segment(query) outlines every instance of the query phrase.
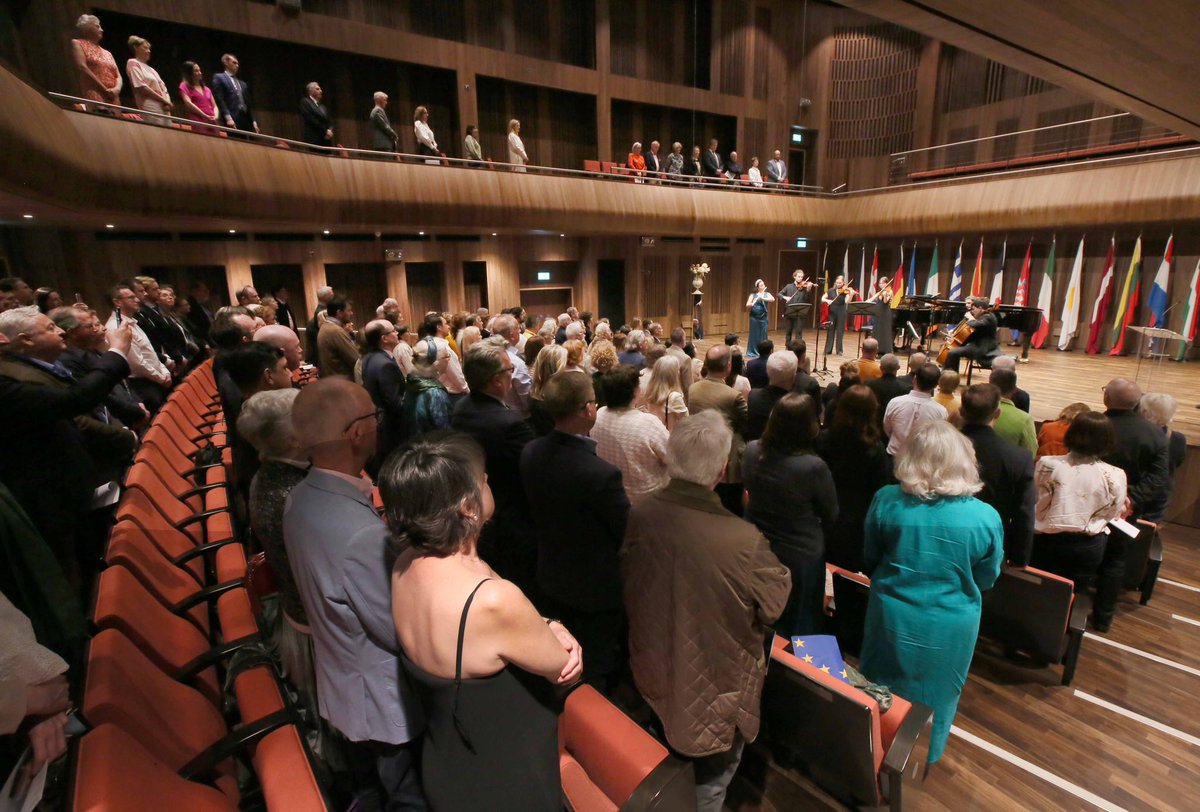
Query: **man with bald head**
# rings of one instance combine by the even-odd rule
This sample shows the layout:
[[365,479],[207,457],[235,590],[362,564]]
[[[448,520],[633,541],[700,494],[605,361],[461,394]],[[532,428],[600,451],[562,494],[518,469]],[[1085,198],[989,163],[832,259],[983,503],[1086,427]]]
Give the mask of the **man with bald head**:
[[907,390],[911,390],[913,386],[913,375],[918,370],[928,361],[928,357],[926,353],[918,351],[911,353],[908,360],[907,373],[901,376],[898,376],[898,380],[906,386]]
[[[911,383],[907,383],[897,375],[900,368],[900,358],[892,353],[887,353],[880,360],[880,377],[870,380],[866,384],[874,393],[879,404],[878,419],[881,427],[883,416],[890,402],[894,399],[904,395],[911,391],[912,387]],[[916,353],[915,356],[924,354]]]
[[[1030,413],[1030,394],[1016,385],[1010,397],[1014,405],[1023,412]],[[1017,360],[1016,356],[1006,354],[995,357],[992,362],[992,370],[1009,370],[1016,374]]]
[[[1130,519],[1143,519],[1154,522],[1162,522],[1170,491],[1169,454],[1166,437],[1160,429],[1141,417],[1137,409],[1143,393],[1135,382],[1122,378],[1114,378],[1103,389],[1107,417],[1114,430],[1116,441],[1114,449],[1103,461],[1123,469],[1127,476]],[[1092,623],[1094,629],[1103,633],[1110,628],[1116,603],[1124,580],[1126,551],[1124,535],[1116,532],[1110,534],[1098,575]]]
[[308,475],[291,492],[285,504],[283,520],[284,541],[299,594],[313,634],[319,713],[350,743],[348,758],[356,783],[356,796],[364,808],[424,809],[413,744],[422,733],[423,721],[406,681],[400,677],[399,647],[391,614],[390,572],[386,564],[389,532],[372,504],[372,483],[360,473],[376,451],[376,407],[366,389],[341,378],[323,378],[301,390],[293,406],[292,423],[312,465]]
[[726,383],[732,367],[732,352],[730,346],[719,344],[710,347],[706,354],[704,364],[704,378],[693,383],[689,391],[688,405],[691,415],[710,409],[720,412],[725,418],[733,433],[725,477],[715,488],[725,507],[736,515],[742,515],[742,493],[741,461],[745,448],[744,434],[748,421],[748,406],[742,395]]
[[302,350],[299,339],[294,330],[279,324],[260,327],[253,335],[253,341],[264,343],[283,351],[285,357],[287,361],[287,369],[291,372],[298,370],[302,359]]
[[880,377],[882,373],[879,358],[879,340],[873,337],[869,337],[862,342],[862,353],[858,361],[861,381],[865,383]]

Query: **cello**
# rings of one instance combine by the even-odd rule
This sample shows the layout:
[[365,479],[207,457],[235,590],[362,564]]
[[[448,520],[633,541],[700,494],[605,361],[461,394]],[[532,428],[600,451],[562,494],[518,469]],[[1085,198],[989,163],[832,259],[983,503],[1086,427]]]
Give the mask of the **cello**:
[[[950,350],[965,345],[970,339],[975,329],[970,323],[973,319],[968,315],[949,333],[938,354],[936,362],[939,367],[944,367]],[[983,309],[980,315],[984,313],[996,313],[999,309],[999,304],[988,308]]]

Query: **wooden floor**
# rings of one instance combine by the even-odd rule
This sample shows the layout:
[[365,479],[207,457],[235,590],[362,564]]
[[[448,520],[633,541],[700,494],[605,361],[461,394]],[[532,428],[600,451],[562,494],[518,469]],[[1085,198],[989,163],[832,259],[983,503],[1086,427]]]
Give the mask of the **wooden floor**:
[[[1200,377],[1200,367],[1195,363],[1143,360],[1139,371],[1137,358],[1132,356],[1112,358],[1106,354],[1092,356],[1082,352],[1060,352],[1055,349],[1030,350],[1028,363],[1018,365],[1018,383],[1031,394],[1031,412],[1035,420],[1055,419],[1065,405],[1080,400],[1099,410],[1103,409],[1101,387],[1111,378],[1124,377],[1137,380],[1145,391],[1165,392],[1174,396],[1180,405],[1172,428],[1186,434],[1190,445],[1200,444]],[[859,344],[857,334],[847,333],[844,343],[845,356],[831,355],[827,364],[835,376],[840,362],[857,357]],[[816,330],[807,330],[805,336],[810,354],[818,366],[823,359],[817,354]],[[769,335],[778,347],[783,345],[784,332],[773,332]],[[1020,348],[1005,345],[1001,348],[1008,354],[1019,355]],[[706,349],[712,340],[698,343]],[[941,341],[934,341],[934,354]],[[899,354],[904,358],[908,352],[903,351]],[[1001,336],[1007,338],[1007,330]]]
[[[951,736],[944,758],[929,774],[911,808],[931,812],[962,812],[966,810],[1200,810],[1200,588],[1200,531],[1169,525],[1164,528],[1165,556],[1158,587],[1149,605],[1137,605],[1134,592],[1123,598],[1111,631],[1105,635],[1087,634],[1072,686],[1060,686],[1061,667],[1034,668],[1008,661],[994,645],[980,641],[955,722],[956,733]],[[842,809],[802,777],[780,772],[752,758],[747,763],[749,783],[766,791],[746,790],[746,782],[730,797],[730,810]]]

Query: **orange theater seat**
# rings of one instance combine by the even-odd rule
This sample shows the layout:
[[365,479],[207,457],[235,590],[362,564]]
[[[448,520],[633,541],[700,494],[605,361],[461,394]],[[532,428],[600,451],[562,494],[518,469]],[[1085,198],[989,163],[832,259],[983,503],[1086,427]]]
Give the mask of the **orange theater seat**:
[[604,810],[670,810],[695,808],[695,785],[691,763],[671,755],[667,749],[590,686],[582,685],[574,690],[567,699],[559,723],[560,769],[564,793],[576,812],[600,812]]
[[777,761],[786,766],[795,765],[804,769],[818,785],[852,807],[889,805],[894,811],[902,808],[906,788],[924,778],[933,710],[920,703],[907,702],[896,696],[887,714],[881,714],[876,699],[792,655],[784,639],[773,635],[770,661],[763,693],[762,711],[765,730]]
[[73,785],[73,807],[76,812],[148,812],[168,807],[189,812],[236,812],[238,806],[218,789],[184,779],[134,738],[114,725],[104,723],[80,737],[76,754],[76,767]]

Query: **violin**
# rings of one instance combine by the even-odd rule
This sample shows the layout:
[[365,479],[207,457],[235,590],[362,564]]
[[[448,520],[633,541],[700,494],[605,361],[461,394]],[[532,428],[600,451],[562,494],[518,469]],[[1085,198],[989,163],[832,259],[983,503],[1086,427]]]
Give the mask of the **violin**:
[[859,295],[856,289],[849,285],[843,285],[837,289],[838,295]]

